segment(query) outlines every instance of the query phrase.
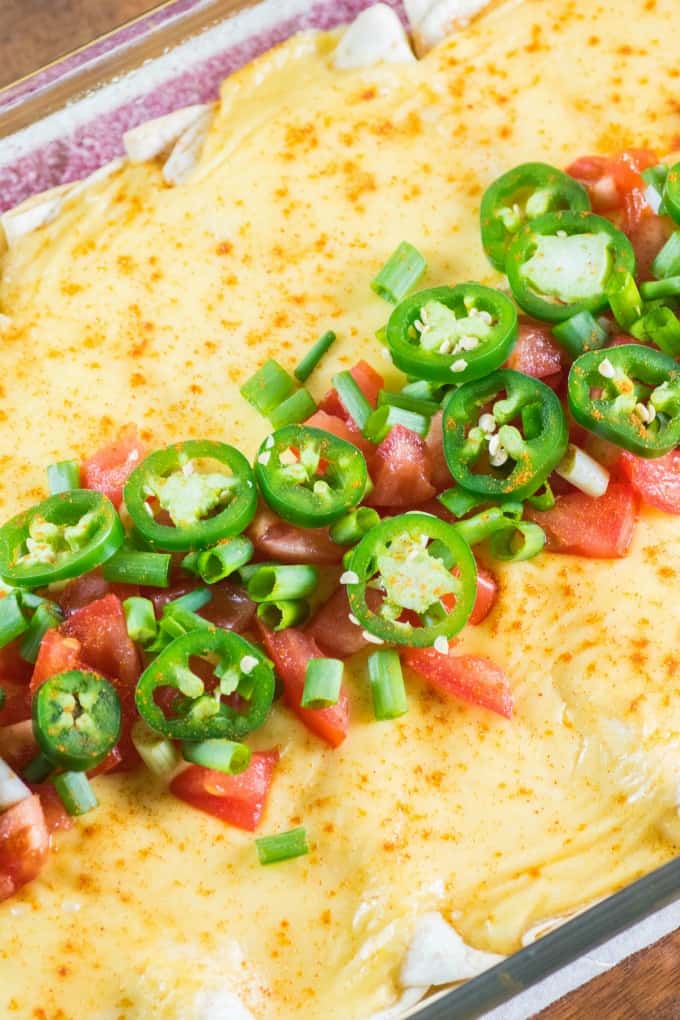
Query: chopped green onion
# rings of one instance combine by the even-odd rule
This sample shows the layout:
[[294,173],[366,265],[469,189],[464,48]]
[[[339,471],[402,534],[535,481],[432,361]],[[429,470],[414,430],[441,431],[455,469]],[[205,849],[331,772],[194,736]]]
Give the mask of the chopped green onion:
[[309,659],[307,665],[303,692],[300,707],[314,709],[323,709],[336,704],[340,695],[344,666],[341,660],[330,658]]
[[345,409],[356,426],[363,431],[373,410],[369,402],[349,371],[343,371],[333,376],[332,381],[339,398]]
[[80,488],[80,467],[77,461],[70,460],[55,463],[48,466],[47,471],[48,484],[49,490],[52,495],[74,490]]
[[462,517],[473,510],[485,504],[488,500],[473,493],[471,493],[459,487],[455,487],[444,491],[437,497],[439,502],[456,518]]
[[268,416],[272,426],[276,429],[301,422],[312,416],[317,409],[316,403],[307,389],[301,388],[271,411]]
[[370,655],[367,664],[375,718],[379,721],[388,721],[405,714],[408,710],[408,706],[401,664],[398,654],[392,650],[381,650]]
[[401,392],[393,392],[381,390],[378,396],[378,406],[388,405],[408,411],[414,412],[429,419],[441,408],[437,401],[413,395],[409,393]]
[[213,584],[224,579],[247,564],[252,557],[254,550],[252,543],[245,535],[239,535],[225,540],[216,546],[202,551],[189,553],[182,562],[183,568],[199,576],[207,584]]
[[472,546],[485,540],[500,531],[512,526],[512,518],[506,515],[502,506],[492,506],[472,517],[457,521],[452,527]]
[[318,570],[312,565],[303,565],[260,564],[248,582],[247,589],[248,594],[255,602],[278,602],[284,600],[297,600],[312,594],[318,583]]
[[163,613],[158,625],[158,629],[156,637],[146,650],[152,653],[157,653],[163,650],[174,639],[196,629],[210,629],[213,625],[207,620],[181,605],[181,598],[164,606]]
[[567,353],[575,358],[588,351],[602,348],[608,340],[608,335],[606,331],[588,310],[583,310],[553,327],[552,332],[554,336]]
[[496,532],[491,536],[489,548],[491,555],[496,559],[509,562],[518,562],[532,558],[542,551],[547,537],[541,527],[533,522],[518,521]]
[[238,572],[242,585],[247,587],[247,585],[253,575],[257,572],[261,565],[258,563],[255,564],[249,563],[240,568]]
[[364,436],[372,442],[379,443],[387,436],[393,427],[400,425],[416,433],[422,437],[426,436],[429,430],[430,418],[416,412],[387,404],[383,404],[370,414],[363,431]]
[[336,340],[336,335],[333,331],[329,330],[320,337],[307,352],[294,370],[294,374],[300,383],[304,383],[309,377],[324,356]]
[[294,379],[274,359],[270,359],[244,383],[240,391],[242,395],[258,412],[267,417],[295,391],[296,385]]
[[63,619],[63,614],[59,606],[48,600],[43,600],[36,609],[21,642],[20,649],[20,656],[29,663],[35,663],[41,643],[47,631],[58,627]]
[[29,626],[29,620],[24,611],[20,596],[14,591],[0,599],[0,649],[28,630]]
[[52,782],[68,814],[72,816],[80,816],[97,807],[98,802],[93,789],[85,773],[71,771],[55,775]]
[[163,588],[169,586],[169,577],[171,566],[171,555],[166,553],[135,551],[121,551],[114,554],[103,566],[102,570],[104,578],[110,582]]
[[348,546],[353,546],[373,527],[380,522],[380,517],[377,511],[372,508],[362,506],[348,513],[333,524],[330,529],[329,534],[332,541],[339,545]]
[[280,600],[272,602],[262,602],[257,609],[257,616],[268,629],[278,632],[296,626],[303,625],[309,618],[311,611],[309,603],[304,599],[298,600]]
[[226,739],[207,739],[197,743],[182,742],[182,753],[185,760],[205,768],[231,775],[235,775],[244,772],[249,766],[251,759],[251,751],[247,745]]
[[527,502],[535,509],[542,511],[552,509],[556,502],[555,496],[547,480],[540,489],[527,498]]
[[45,781],[54,770],[54,766],[44,754],[38,753],[24,768],[21,773],[21,778],[26,782],[30,784],[39,784]]
[[174,611],[178,609],[190,611],[194,613],[203,608],[211,602],[213,596],[209,588],[203,587],[199,587],[169,602],[165,607],[165,611],[171,610]]
[[666,164],[661,163],[643,170],[641,175],[646,185],[645,194],[648,204],[657,215],[664,215],[666,211],[663,199],[663,193],[668,173],[668,168]]
[[416,379],[412,379],[401,389],[401,396],[408,396],[432,402],[441,405],[442,398],[444,393],[449,392],[439,383]]
[[660,298],[674,297],[680,295],[680,275],[673,275],[657,281],[649,281],[641,284],[640,289],[642,296],[645,300],[652,300]]
[[155,614],[154,606],[151,600],[146,598],[134,596],[124,600],[123,605],[128,635],[134,641],[144,645],[152,641],[156,636],[158,627]]
[[607,286],[606,292],[610,307],[617,321],[624,329],[628,329],[640,316],[642,312],[642,302],[641,293],[631,273],[614,275]]
[[260,838],[255,841],[260,865],[267,865],[284,861],[305,855],[309,852],[307,841],[306,831],[303,826],[286,832]]
[[[50,602],[42,596],[38,595],[34,592],[28,591],[17,591],[17,595],[19,596],[23,609],[35,610],[45,602]],[[49,603],[52,605],[57,605],[54,603]],[[8,589],[10,592],[12,589]]]
[[649,307],[643,316],[631,326],[630,331],[635,338],[644,341],[648,340],[654,343],[665,353],[672,357],[680,356],[680,321],[670,307],[662,305]]
[[172,774],[181,762],[181,757],[174,743],[154,731],[142,719],[137,719],[132,726],[131,738],[135,748],[148,769],[157,777],[166,779]]
[[675,230],[670,236],[653,261],[651,269],[654,276],[659,279],[680,275],[680,230]]
[[4,689],[0,687],[0,711],[4,707],[6,699],[6,693]]
[[596,460],[587,453],[573,444],[569,444],[566,454],[562,460],[555,469],[556,474],[587,495],[596,498],[602,496],[607,490],[610,478],[609,472]]
[[397,304],[418,282],[427,268],[427,263],[418,250],[408,242],[402,241],[380,270],[372,282],[371,287],[378,296],[393,304]]

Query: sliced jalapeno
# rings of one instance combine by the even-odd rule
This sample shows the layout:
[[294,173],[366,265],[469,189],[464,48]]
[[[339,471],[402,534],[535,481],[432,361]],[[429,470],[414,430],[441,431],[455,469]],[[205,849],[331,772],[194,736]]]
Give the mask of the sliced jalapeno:
[[86,771],[100,763],[112,749],[119,739],[121,724],[121,707],[119,697],[110,683],[97,674],[81,670],[72,670],[51,676],[38,689],[33,700],[33,729],[36,740],[43,754],[56,767],[70,771]]
[[450,394],[443,408],[443,441],[445,457],[452,476],[465,489],[493,500],[510,495],[521,500],[536,491],[563,457],[568,444],[568,428],[559,399],[550,388],[538,380],[515,371],[504,369],[491,374],[487,378],[466,384]]
[[495,290],[475,283],[466,283],[451,287],[437,287],[413,294],[400,303],[391,314],[386,327],[386,337],[395,365],[407,374],[422,379],[448,383],[460,383],[486,375],[505,361],[517,337],[517,314],[514,305],[506,296]]
[[[138,533],[154,547],[171,550],[201,549],[214,545],[222,539],[241,533],[254,517],[257,500],[254,478],[248,461],[238,450],[227,444],[205,440],[195,440],[176,444],[153,452],[132,472],[124,488],[125,503]],[[155,515],[156,507],[166,512],[173,524],[160,523]]]

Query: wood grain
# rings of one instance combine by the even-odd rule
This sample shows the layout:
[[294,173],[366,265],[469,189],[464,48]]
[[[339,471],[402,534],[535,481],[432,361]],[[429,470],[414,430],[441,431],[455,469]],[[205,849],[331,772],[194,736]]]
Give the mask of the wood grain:
[[[0,0],[0,87],[154,7],[154,0]],[[538,1014],[534,1020],[680,1020],[680,931],[663,939],[654,946],[635,955]]]

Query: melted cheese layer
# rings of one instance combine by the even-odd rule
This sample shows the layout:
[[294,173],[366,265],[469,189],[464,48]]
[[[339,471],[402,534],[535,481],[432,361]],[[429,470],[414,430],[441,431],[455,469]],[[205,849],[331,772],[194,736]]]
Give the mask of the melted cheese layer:
[[[513,952],[527,927],[597,899],[668,860],[680,843],[675,800],[680,761],[677,572],[680,562],[680,520],[645,512],[629,558],[612,563],[546,555],[499,570],[501,597],[487,622],[464,635],[460,647],[492,656],[512,677],[517,703],[513,722],[436,697],[411,677],[409,714],[393,724],[374,723],[360,657],[350,675],[353,727],[341,749],[329,751],[279,705],[253,744],[283,751],[261,834],[306,825],[311,855],[270,869],[258,866],[252,838],[185,807],[144,774],[99,779],[100,808],[62,836],[42,878],[0,909],[0,1013],[6,1017],[104,1020],[207,1020],[221,988],[239,995],[258,1019],[359,1020],[398,997],[398,970],[418,915],[441,910],[471,945],[493,952]],[[203,436],[231,441],[253,455],[267,428],[238,395],[239,384],[270,354],[292,368],[304,347],[329,327],[341,338],[313,378],[312,389],[321,395],[334,372],[364,355],[397,381],[373,338],[389,311],[367,285],[399,241],[407,237],[424,252],[430,268],[423,286],[469,279],[496,282],[481,251],[476,211],[482,190],[497,174],[526,159],[565,164],[581,153],[646,144],[667,152],[677,131],[675,1],[608,0],[586,6],[566,0],[512,0],[435,50],[421,63],[339,73],[330,66],[334,38],[299,36],[227,81],[199,168],[187,185],[168,189],[157,165],[128,166],[68,202],[58,219],[20,242],[3,258],[0,307],[12,320],[3,337],[0,499],[6,517],[43,495],[45,464],[95,450],[120,422],[137,421],[152,444]]]

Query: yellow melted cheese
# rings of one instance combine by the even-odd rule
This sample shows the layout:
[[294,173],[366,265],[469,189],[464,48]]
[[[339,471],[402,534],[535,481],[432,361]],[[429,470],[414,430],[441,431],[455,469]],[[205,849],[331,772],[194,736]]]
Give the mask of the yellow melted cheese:
[[[307,826],[311,855],[270,869],[258,866],[252,838],[176,802],[146,774],[99,779],[100,808],[62,836],[41,878],[0,908],[0,1016],[57,1020],[206,1020],[220,989],[230,989],[260,1018],[360,1019],[397,998],[399,966],[418,914],[440,909],[471,946],[512,953],[530,925],[594,901],[668,860],[678,850],[677,780],[680,769],[677,573],[680,563],[680,520],[645,511],[629,558],[607,563],[550,555],[499,570],[502,594],[488,622],[465,633],[461,647],[491,656],[511,676],[517,705],[513,721],[436,697],[414,678],[409,681],[410,712],[395,724],[373,723],[360,659],[350,678],[352,731],[340,750],[330,751],[279,705],[253,743],[283,752],[260,833]],[[428,258],[427,285],[471,279],[495,283],[480,246],[477,213],[480,192],[497,174],[526,159],[565,164],[580,154],[645,144],[669,152],[678,130],[676,0],[528,1],[503,5],[416,64],[341,73],[332,69],[330,36],[298,36],[226,82],[200,167],[188,185],[169,189],[156,165],[129,166],[70,202],[56,221],[23,240],[3,258],[0,305],[12,322],[2,338],[1,491],[3,517],[43,496],[45,464],[94,451],[121,422],[136,421],[151,444],[202,436],[234,442],[251,456],[267,428],[239,396],[238,385],[270,354],[292,368],[304,347],[329,327],[341,338],[311,382],[319,396],[333,373],[364,355],[395,379],[373,335],[389,311],[367,284],[400,240],[409,238]]]

